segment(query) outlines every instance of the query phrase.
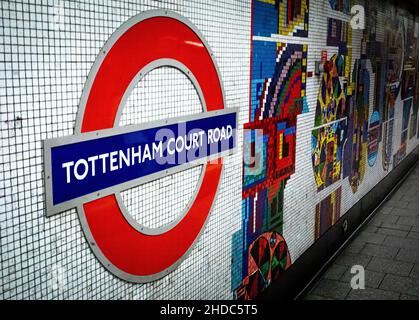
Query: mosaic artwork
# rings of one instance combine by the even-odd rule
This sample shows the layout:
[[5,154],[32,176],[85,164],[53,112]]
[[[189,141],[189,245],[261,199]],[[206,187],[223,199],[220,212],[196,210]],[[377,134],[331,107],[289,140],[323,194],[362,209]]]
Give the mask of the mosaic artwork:
[[[415,91],[413,98],[413,105],[412,110],[413,108],[410,124],[410,131],[409,138],[412,139],[416,136],[418,135],[418,129],[417,131],[419,117],[418,119],[419,105],[419,72],[416,72],[416,76]],[[418,42],[419,44],[419,39]]]
[[407,144],[409,133],[409,123],[413,102],[413,96],[415,92],[416,70],[416,55],[414,43],[414,37],[409,37],[406,35],[414,33],[414,23],[410,19],[406,19],[399,17],[394,19],[393,25],[398,25],[397,32],[394,36],[394,31],[389,33],[393,50],[389,51],[393,54],[389,56],[389,62],[387,72],[388,86],[394,96],[394,100],[397,101],[397,96],[400,91],[400,96],[403,101],[401,134],[400,139],[400,145],[393,157],[393,167],[396,167],[405,157],[407,153]]
[[[252,94],[250,117],[252,122],[245,124],[243,191],[243,238],[245,250],[242,254],[242,280],[249,276],[249,266],[248,249],[260,235],[266,232],[275,232],[282,235],[283,213],[283,194],[286,183],[295,170],[295,144],[297,115],[304,111],[307,49],[304,45],[277,43],[256,42],[253,47]],[[264,284],[268,286],[270,282],[266,278]],[[266,59],[271,56],[271,60]]]
[[386,59],[385,82],[385,96],[384,107],[382,116],[383,120],[382,140],[383,144],[382,151],[383,155],[382,159],[383,169],[387,171],[390,169],[392,163],[393,147],[394,118],[395,114],[395,104],[400,91],[403,69],[405,45],[405,31],[403,19],[397,16],[397,14],[394,10],[390,10],[387,14],[385,22],[385,47],[387,51]]
[[373,96],[372,105],[372,113],[369,119],[368,140],[368,166],[373,167],[376,165],[379,151],[380,144],[382,140],[382,116],[384,108],[385,94],[385,86],[386,80],[385,75],[386,67],[385,63],[386,59],[386,49],[383,43],[377,40],[378,24],[378,13],[380,10],[380,4],[375,1],[365,1],[366,24],[363,36],[363,43],[366,51],[363,57],[371,63],[370,80],[374,82],[374,90],[369,94]]
[[[342,217],[342,193],[350,188],[352,193],[362,195],[364,182],[369,181],[369,170],[376,170],[381,155],[383,169],[389,171],[407,155],[408,138],[419,137],[419,90],[417,70],[419,41],[407,43],[406,32],[419,33],[419,25],[414,27],[411,22],[407,23],[401,14],[379,1],[365,2],[367,16],[365,30],[355,32],[349,25],[351,1],[335,0],[325,0],[321,7],[331,5],[321,17],[326,24],[324,44],[314,48],[323,54],[315,59],[325,61],[325,71],[319,74],[315,88],[316,97],[313,108],[314,123],[308,129],[311,133],[311,157],[313,176],[317,194],[321,199],[316,200],[313,233],[316,241]],[[245,124],[242,205],[242,229],[233,236],[232,290],[237,299],[255,299],[291,265],[291,258],[284,234],[284,223],[291,229],[288,225],[296,215],[284,212],[284,197],[289,180],[295,173],[296,154],[297,116],[309,111],[306,99],[306,79],[311,72],[307,68],[307,46],[302,44],[308,35],[308,11],[308,3],[297,1],[255,0],[253,4],[253,18],[251,64],[251,84],[249,122]],[[397,120],[402,125],[401,144],[396,149],[394,141]],[[274,247],[280,242],[280,259],[274,259]],[[298,37],[298,42],[288,41],[290,36]],[[403,112],[402,120],[394,118]],[[305,196],[294,193],[293,197]]]
[[316,184],[319,192],[320,191],[336,182],[340,180],[342,171],[342,149],[346,140],[346,121],[341,121],[316,129],[312,133],[312,160],[315,172]]
[[370,42],[368,43],[366,59],[371,62],[372,72],[370,75],[371,79],[374,79],[374,91],[369,94],[373,94],[373,99],[372,110],[378,113],[380,117],[380,126],[381,124],[381,116],[383,112],[385,100],[385,82],[386,84],[385,75],[385,49],[381,42]]
[[[404,101],[401,145],[396,154],[393,154],[393,141],[397,98],[400,94],[403,99],[411,99],[416,94],[416,64],[417,58],[416,41],[408,44],[406,40],[406,30],[414,33],[412,19],[405,26],[405,20],[396,10],[387,10],[384,22],[380,22],[384,27],[384,41],[379,29],[379,19],[378,12],[383,9],[384,4],[373,1],[365,3],[368,9],[362,43],[356,44],[352,43],[352,30],[347,22],[341,20],[335,16],[327,18],[327,29],[326,46],[337,48],[338,53],[329,58],[327,72],[320,75],[320,84],[316,110],[314,128],[312,132],[312,163],[318,192],[330,187],[342,179],[347,178],[353,194],[357,193],[361,184],[366,180],[367,164],[372,168],[376,165],[381,146],[383,169],[389,170],[393,161],[396,165],[405,157],[410,120],[410,137],[418,134],[417,109]],[[350,1],[337,1],[329,0],[331,9],[349,14]],[[351,67],[353,45],[361,47],[361,55]],[[321,206],[317,206],[316,239],[324,232],[319,227]],[[336,221],[329,216],[329,223],[325,223],[327,229]],[[325,201],[330,204],[330,197],[337,195],[333,192]],[[340,200],[335,203],[340,206]]]
[[[349,85],[351,54],[351,48],[347,46],[353,36],[347,22],[333,18],[327,18],[327,45],[337,48],[338,53],[331,56],[326,65],[326,72],[320,75],[320,84],[318,93],[314,127],[312,134],[312,163],[318,192],[330,187],[341,179],[344,174],[347,154],[344,152],[347,145],[348,119],[350,108],[348,91],[352,91]],[[333,225],[340,217],[340,190],[330,194],[315,207],[315,225],[314,236],[316,240]],[[345,10],[343,1],[329,1],[331,8],[341,12]]]
[[[406,36],[405,39],[405,43],[404,66],[403,70],[409,70],[414,71],[416,70],[417,56],[418,55],[417,48],[418,50],[417,42],[418,34],[416,34],[415,25],[415,20],[413,16],[408,17],[408,19],[404,19],[403,22],[404,27]],[[406,98],[402,96],[402,100]]]
[[394,90],[390,87],[386,87],[386,98],[384,110],[383,115],[382,138],[382,149],[383,157],[382,162],[384,170],[388,171],[392,162],[393,138],[394,125],[395,107],[395,102],[396,96]]
[[328,30],[327,45],[330,46],[334,46],[339,47],[342,43],[346,43],[347,36],[349,31],[350,31],[350,27],[348,23],[341,20],[332,18],[328,18]]
[[346,90],[347,84],[346,80],[344,79],[345,75],[345,56],[341,55],[333,55],[329,61],[330,71],[323,74],[321,78],[320,88],[319,90],[317,104],[315,119],[315,126],[326,125],[334,121],[339,120],[346,116],[345,109]]
[[[350,140],[350,137],[353,137],[354,133],[354,127],[355,123],[354,119],[355,111],[355,98],[352,94],[347,96],[346,103],[346,107],[348,115],[347,121],[347,125],[345,129],[345,132],[347,139],[344,146],[343,153],[343,161],[342,176],[344,179],[349,177],[351,175],[353,158],[353,153],[354,149],[353,144]],[[349,88],[349,92],[353,92],[352,84]]]
[[268,286],[271,283],[279,280],[283,273],[290,267],[291,263],[290,255],[285,241],[280,234],[273,232],[269,232],[263,234],[249,246],[247,255],[248,257],[248,275],[236,291],[236,298],[239,300],[245,300],[256,299],[262,290]]
[[346,71],[345,63],[347,58],[343,54],[333,55],[329,61],[330,71],[322,75],[318,96],[315,119],[315,128],[312,132],[312,162],[317,188],[319,192],[341,179],[343,154],[343,147],[346,140],[347,114],[346,98],[347,86],[347,82],[345,77]]
[[407,25],[407,34],[412,36],[406,38],[406,51],[404,69],[402,84],[402,99],[408,99],[413,98],[412,105],[412,112],[410,118],[409,135],[409,139],[414,138],[417,134],[417,128],[419,105],[419,74],[417,71],[419,64],[419,23],[417,26],[412,16],[405,21]]
[[[378,16],[379,9],[378,7],[378,3],[375,1],[366,1],[365,4],[365,13],[366,17],[365,21],[364,40],[368,42],[369,43],[373,43],[377,41]],[[374,56],[369,56],[372,57]]]
[[368,148],[368,130],[369,110],[370,88],[370,72],[367,67],[367,60],[360,60],[362,59],[356,61],[353,73],[353,84],[355,88],[352,107],[349,111],[348,138],[348,146],[352,147],[350,154],[350,168],[349,180],[353,193],[357,192],[359,186],[365,178],[367,154]]
[[308,0],[280,0],[275,2],[278,7],[279,15],[279,34],[284,35],[290,35],[302,37],[308,37],[308,8]]
[[307,37],[308,35],[309,11],[309,0],[253,0],[253,22],[254,26],[253,31],[253,35],[270,37],[273,34],[277,34],[286,36]]
[[409,134],[409,139],[412,139],[416,137],[417,135],[417,129],[418,117],[418,113],[419,109],[417,104],[413,104],[414,108],[413,108],[410,121]]
[[382,116],[384,108],[385,92],[386,49],[383,43],[377,40],[378,24],[378,13],[380,10],[380,4],[376,1],[365,1],[366,25],[363,35],[363,42],[366,46],[365,58],[370,61],[372,69],[370,74],[371,80],[374,80],[374,91],[369,94],[373,94],[372,109],[373,111],[369,119],[368,140],[368,163],[371,168],[376,165],[378,156],[379,148],[382,138],[381,132],[382,130]]
[[[353,136],[356,124],[354,120],[354,115],[356,111],[355,103],[356,99],[351,95],[354,90],[351,83],[352,30],[347,22],[329,17],[327,21],[327,46],[332,46],[337,48],[338,53],[333,55],[327,62],[327,71],[320,75],[320,85],[317,100],[314,128],[312,132],[312,163],[318,192],[330,187],[344,177],[350,176],[354,167],[354,156],[356,151],[349,138]],[[340,219],[341,201],[341,188],[330,194],[316,206],[315,227],[314,231],[316,240]],[[346,13],[349,9],[347,1],[329,1],[331,9]]]
[[374,111],[371,116],[369,121],[368,138],[368,163],[370,167],[373,167],[376,163],[378,155],[379,146],[381,129],[380,120],[380,116],[379,112],[375,111]]
[[341,205],[342,189],[338,188],[337,190],[333,192],[325,199],[316,205],[315,212],[315,240],[317,240],[331,227],[338,221],[341,215]]
[[[348,93],[351,89],[348,85],[350,74],[350,69],[352,50],[348,45],[352,40],[352,30],[347,22],[337,19],[328,17],[327,20],[328,24],[327,33],[327,45],[332,46],[337,48],[338,53],[331,56],[327,63],[327,71],[320,75],[320,85],[318,93],[315,118],[314,128],[312,132],[312,164],[314,172],[315,180],[318,192],[329,187],[341,179],[344,171],[344,150],[347,137],[348,115]],[[344,10],[347,1],[330,1],[330,5],[332,9],[340,11]]]
[[417,138],[419,138],[419,118],[418,114],[419,110],[419,21],[415,23],[415,27],[414,36],[416,40],[415,42],[416,60],[416,74],[415,91],[413,103],[413,119],[417,119],[415,120],[417,121],[411,122],[411,126],[415,128],[411,129],[412,135],[416,135]]
[[[252,47],[251,93],[249,115],[250,122],[244,125],[244,149],[242,205],[242,229],[233,236],[233,259],[232,288],[237,299],[253,299],[281,275],[292,264],[285,240],[281,237],[283,230],[283,211],[284,191],[288,180],[295,171],[296,137],[297,116],[308,111],[306,98],[307,58],[307,45],[271,41],[253,40]],[[254,16],[253,35],[269,35],[274,34],[307,36],[308,26],[308,1],[254,1]],[[276,16],[276,26],[263,24],[262,20]]]
[[403,72],[402,79],[401,92],[401,96],[402,100],[408,99],[412,97],[413,97],[415,89],[416,73],[416,69],[415,67],[411,67],[407,68],[405,64],[405,68]]
[[385,43],[388,51],[387,60],[386,78],[388,86],[392,86],[396,88],[394,94],[397,96],[399,92],[401,83],[402,75],[404,68],[405,41],[405,30],[403,20],[403,18],[396,15],[386,20],[385,35]]
[[413,99],[406,99],[408,100],[404,100],[403,105],[402,127],[401,138],[401,142],[400,146],[398,150],[394,156],[394,160],[393,164],[395,168],[406,156],[407,154],[408,129],[409,121],[412,107]]

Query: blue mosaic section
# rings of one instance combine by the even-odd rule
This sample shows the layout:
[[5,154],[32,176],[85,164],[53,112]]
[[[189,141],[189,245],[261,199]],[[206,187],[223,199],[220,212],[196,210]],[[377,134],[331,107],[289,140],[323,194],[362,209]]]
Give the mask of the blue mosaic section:
[[273,34],[277,34],[278,30],[279,16],[277,7],[271,4],[258,1],[253,1],[253,35],[258,36],[270,37]]
[[[267,169],[265,160],[267,156],[268,142],[268,136],[257,132],[254,130],[246,130],[244,134],[246,141],[252,142],[244,145],[244,157],[245,161],[244,168],[243,189],[248,188],[265,180],[267,175]],[[253,144],[255,149],[253,155],[254,157],[253,162],[251,161],[252,153],[251,149]],[[252,166],[248,165],[252,163]]]

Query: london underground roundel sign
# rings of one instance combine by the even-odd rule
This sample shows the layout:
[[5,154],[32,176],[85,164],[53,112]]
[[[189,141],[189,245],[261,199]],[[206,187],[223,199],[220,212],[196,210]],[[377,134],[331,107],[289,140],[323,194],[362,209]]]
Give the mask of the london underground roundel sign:
[[[222,158],[236,151],[237,110],[224,109],[224,95],[219,73],[211,52],[203,37],[191,23],[184,18],[170,11],[149,11],[134,17],[118,28],[102,49],[89,75],[81,98],[74,136],[44,140],[45,180],[47,217],[71,208],[77,208],[82,227],[88,242],[95,255],[110,272],[125,280],[133,282],[147,282],[163,277],[176,268],[192,249],[203,230],[216,197],[223,169]],[[193,83],[203,105],[203,112],[196,115],[131,126],[119,127],[119,119],[126,101],[134,87],[149,72],[161,66],[171,66],[183,72]],[[119,192],[192,167],[197,165],[204,165],[198,185],[190,204],[175,221],[156,230],[141,225],[129,215]]]

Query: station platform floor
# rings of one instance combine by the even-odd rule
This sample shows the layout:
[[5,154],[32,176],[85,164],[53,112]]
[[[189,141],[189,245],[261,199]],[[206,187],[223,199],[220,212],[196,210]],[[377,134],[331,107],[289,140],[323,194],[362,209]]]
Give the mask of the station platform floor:
[[[419,163],[407,178],[354,239],[336,259],[303,299],[308,300],[419,300]],[[351,286],[351,279],[356,274],[351,274],[351,268],[356,265],[364,267],[365,271],[365,289],[354,290]]]

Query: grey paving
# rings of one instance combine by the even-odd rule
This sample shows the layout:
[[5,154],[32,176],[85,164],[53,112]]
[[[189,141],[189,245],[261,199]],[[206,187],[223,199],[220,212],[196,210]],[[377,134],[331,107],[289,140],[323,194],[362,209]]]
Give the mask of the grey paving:
[[392,259],[396,257],[400,249],[381,245],[370,244],[366,244],[364,248],[362,249],[361,253],[364,255],[382,258]]
[[403,238],[408,236],[408,231],[398,230],[389,228],[379,227],[376,232],[380,234],[394,236],[399,237],[403,237]]
[[344,266],[351,267],[355,265],[366,265],[370,262],[371,258],[371,256],[367,256],[362,254],[344,253],[338,257],[336,261],[336,264]]
[[407,236],[408,238],[415,239],[419,240],[419,232],[410,231]]
[[378,289],[367,288],[364,290],[352,290],[345,299],[349,300],[399,300],[400,298],[400,293],[389,291]]
[[[365,270],[365,287],[375,289],[379,288],[380,285],[385,276],[385,273],[368,270]],[[353,276],[353,273],[352,275],[349,268],[348,270],[340,279],[341,281],[349,284]]]
[[419,278],[419,264],[416,264],[412,270],[410,274],[410,277],[413,278]]
[[312,294],[310,294],[305,297],[304,296],[304,300],[314,300],[312,301],[317,300],[333,300],[332,298],[328,298],[323,296],[319,296]]
[[[394,208],[397,208],[404,209],[408,207],[408,203],[406,201],[390,199],[387,203],[388,205]],[[397,192],[396,195],[397,197]]]
[[[317,282],[304,299],[309,300],[328,300],[333,299],[344,300],[419,300],[419,164],[410,175],[357,236],[346,248]],[[365,289],[355,290],[351,288],[351,281],[354,276],[351,272],[351,268],[355,265],[365,267]]]
[[381,244],[385,241],[386,237],[386,235],[379,234],[377,233],[373,233],[365,231],[362,231],[358,236],[359,239],[367,243],[377,244]]
[[[392,211],[392,215],[393,214],[396,216],[402,217],[406,217],[417,218],[417,214],[416,210],[410,208],[402,209],[398,208],[394,208]],[[405,200],[403,201],[407,201],[409,200]]]
[[318,283],[312,290],[311,294],[321,297],[329,298],[337,300],[344,300],[352,289],[349,286],[343,282],[328,279],[324,279]]
[[389,223],[384,223],[380,226],[383,228],[391,229],[396,230],[401,230],[408,231],[412,230],[412,226],[408,225],[401,225]]
[[345,273],[349,271],[349,267],[336,264],[334,264],[326,271],[323,277],[324,279],[335,280],[339,280]]
[[370,262],[367,266],[366,269],[374,271],[381,272],[388,274],[393,274],[403,276],[408,276],[413,268],[414,265],[411,263],[402,262],[393,260],[392,259],[388,259],[373,257]]
[[403,238],[391,236],[387,236],[383,242],[383,244],[391,247],[400,248],[404,248],[408,249],[417,250],[419,247],[419,240],[413,239]]
[[380,285],[380,289],[392,291],[401,293],[409,295],[419,296],[419,279],[415,278],[398,276],[394,275],[387,274],[384,279]]
[[399,218],[399,216],[396,216],[392,214],[394,213],[384,214],[380,214],[381,212],[378,214],[372,219],[367,227],[370,226],[382,227],[384,223],[385,224],[388,225],[386,224],[392,225],[396,223]]
[[402,249],[400,249],[396,257],[396,260],[400,261],[416,263],[419,263],[419,250],[406,249],[404,248]]
[[355,253],[355,254],[359,253],[363,250],[366,245],[366,243],[357,239],[355,239],[352,243],[347,246],[345,250],[346,253]]
[[410,226],[419,227],[419,218],[413,217],[401,217],[397,220],[397,224],[401,225],[405,225]]

